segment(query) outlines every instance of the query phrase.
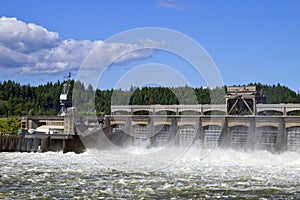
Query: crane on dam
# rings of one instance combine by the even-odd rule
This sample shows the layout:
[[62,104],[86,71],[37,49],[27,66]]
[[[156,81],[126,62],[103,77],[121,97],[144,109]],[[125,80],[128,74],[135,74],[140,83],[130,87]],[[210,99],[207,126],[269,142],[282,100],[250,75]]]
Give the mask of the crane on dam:
[[63,85],[62,93],[60,95],[60,104],[61,108],[58,114],[58,116],[65,116],[66,114],[66,104],[65,106],[67,99],[68,101],[68,97],[70,86],[70,82],[71,74],[69,71],[68,78],[68,79]]

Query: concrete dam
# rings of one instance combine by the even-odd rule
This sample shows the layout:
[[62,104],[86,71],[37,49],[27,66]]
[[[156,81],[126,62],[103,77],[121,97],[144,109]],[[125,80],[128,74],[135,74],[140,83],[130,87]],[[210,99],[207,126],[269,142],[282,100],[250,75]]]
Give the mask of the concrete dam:
[[[264,99],[256,85],[247,87],[229,87],[227,91],[226,100],[226,104],[208,105],[115,105],[111,106],[111,115],[105,116],[103,120],[103,131],[108,139],[118,146],[129,145],[149,147],[176,146],[184,147],[196,144],[202,148],[213,148],[217,147],[250,150],[256,149],[261,150],[267,150],[272,152],[295,151],[300,151],[300,116],[294,114],[300,110],[300,104],[264,104]],[[92,138],[93,141],[98,141],[102,139]]]
[[249,150],[259,149],[273,152],[294,151],[300,152],[300,104],[265,104],[265,99],[258,87],[253,86],[245,87],[227,87],[226,104],[192,105],[111,105],[111,114],[103,117],[96,117],[95,115],[79,116],[75,107],[66,108],[66,116],[27,116],[21,118],[22,128],[27,131],[36,130],[33,134],[27,134],[15,137],[8,137],[4,136],[0,138],[0,151],[15,151],[30,152],[61,151],[66,152],[73,151],[78,153],[83,152],[85,148],[107,149],[113,145],[118,147],[131,146],[151,148],[156,147],[188,147],[195,144],[200,148],[211,149],[216,147]]
[[230,147],[236,149],[265,149],[271,151],[281,152],[286,150],[293,151],[300,151],[300,116],[228,116],[224,115],[214,116],[188,115],[171,115],[167,116],[161,115],[113,115],[105,117],[105,131],[106,135],[114,135],[123,134],[127,135],[126,143],[130,142],[130,144],[137,145],[164,146],[171,143],[175,145],[183,146],[190,145],[195,142],[200,142],[200,145],[205,148],[212,148],[217,146],[226,147]]

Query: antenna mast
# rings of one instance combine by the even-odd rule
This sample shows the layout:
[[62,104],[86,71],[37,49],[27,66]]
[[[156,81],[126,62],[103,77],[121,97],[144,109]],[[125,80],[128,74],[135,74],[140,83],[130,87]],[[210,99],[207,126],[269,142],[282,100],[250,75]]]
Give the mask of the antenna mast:
[[70,85],[70,83],[71,73],[69,72],[67,83],[66,81],[63,85],[63,87],[62,92],[60,96],[60,104],[61,108],[58,114],[58,116],[64,116],[66,115],[66,111],[65,102],[67,101]]

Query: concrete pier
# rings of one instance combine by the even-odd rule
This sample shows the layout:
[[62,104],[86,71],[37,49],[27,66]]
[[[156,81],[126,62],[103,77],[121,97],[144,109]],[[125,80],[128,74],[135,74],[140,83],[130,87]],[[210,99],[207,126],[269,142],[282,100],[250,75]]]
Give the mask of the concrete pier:
[[67,135],[57,135],[35,134],[31,135],[27,135],[17,136],[0,136],[0,152],[44,152],[51,151],[60,152],[60,151],[65,153],[70,152],[81,153],[85,151],[85,148],[78,135],[71,136]]
[[251,150],[255,149],[266,150],[273,152],[282,152],[287,150],[300,151],[300,116],[230,116],[226,115],[212,116],[208,116],[194,115],[190,116],[176,115],[165,116],[159,115],[111,115],[105,117],[106,125],[106,135],[113,135],[121,134],[129,135],[132,139],[132,144],[137,145],[146,141],[150,141],[152,146],[156,146],[165,145],[170,143],[181,146],[190,145],[196,141],[200,142],[204,148],[211,148],[218,146],[224,148],[228,148]]

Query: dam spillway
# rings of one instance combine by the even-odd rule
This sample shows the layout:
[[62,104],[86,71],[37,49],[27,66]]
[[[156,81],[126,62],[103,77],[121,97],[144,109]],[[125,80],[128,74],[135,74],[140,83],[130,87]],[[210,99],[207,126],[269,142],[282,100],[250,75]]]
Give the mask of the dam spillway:
[[[39,145],[43,151],[58,149],[65,151],[77,151],[84,148],[80,142],[79,138],[83,139],[83,144],[86,145],[83,132],[93,132],[94,129],[104,133],[107,138],[117,145],[128,145],[144,147],[156,147],[175,146],[186,147],[195,144],[204,149],[211,149],[217,147],[247,150],[257,149],[275,152],[292,151],[300,152],[300,116],[287,115],[292,111],[286,112],[279,115],[268,115],[264,114],[248,115],[211,115],[192,112],[185,112],[192,108],[206,111],[204,108],[212,110],[217,108],[226,109],[226,105],[179,105],[165,106],[166,110],[172,108],[181,112],[172,115],[162,114],[162,105],[151,105],[147,106],[127,106],[127,109],[131,112],[120,114],[120,109],[125,106],[112,106],[112,114],[101,117],[76,117],[73,111],[60,120],[64,125],[65,134],[44,134],[36,133],[32,135],[29,134],[18,138],[3,136],[0,141],[1,151],[36,151]],[[22,121],[26,128],[31,128],[34,124],[44,123],[46,117],[26,117]],[[300,110],[300,105],[294,104],[277,104],[272,107],[278,110],[287,111],[293,107],[296,110]],[[154,113],[147,115],[138,115],[131,111],[139,111],[145,109],[155,111],[159,106],[160,114]],[[46,122],[48,127],[52,123],[59,123],[57,118],[51,118]],[[268,104],[256,105],[261,110],[267,111],[261,107],[271,108]]]
[[[167,146],[165,145],[187,146],[196,143],[202,148],[213,148],[217,147],[250,150],[256,149],[261,150],[267,150],[273,152],[294,151],[300,151],[300,116],[289,115],[291,113],[300,110],[300,105],[296,104],[257,104],[255,108],[255,113],[251,115],[230,115],[226,112],[228,108],[225,104],[218,105],[156,105],[140,106],[136,105],[132,106],[111,106],[112,114],[104,117],[105,135],[128,135],[126,144],[139,146],[146,143],[147,147]],[[141,111],[147,111],[149,115],[136,115]],[[216,111],[222,114],[213,115],[211,111]],[[167,113],[173,112],[173,115],[162,114],[162,112]],[[276,111],[276,114],[271,115],[268,113]]]
[[137,145],[146,144],[152,146],[164,146],[171,143],[178,146],[186,146],[198,142],[203,148],[228,147],[235,149],[254,150],[252,149],[266,150],[274,152],[282,152],[287,150],[292,151],[300,151],[300,117],[260,116],[235,117],[231,116],[214,116],[216,117],[194,116],[108,116],[106,118],[106,135],[124,134],[128,135],[133,145]]
[[[111,114],[104,117],[105,134],[109,136],[114,135],[121,139],[120,135],[127,135],[127,139],[126,144],[136,145],[145,144],[148,146],[163,146],[167,145],[186,146],[196,143],[203,148],[228,147],[235,149],[244,149],[249,150],[253,149],[266,150],[274,152],[293,151],[300,151],[300,104],[266,104],[266,98],[258,86],[245,86],[239,87],[233,86],[227,88],[225,99],[226,99],[226,104],[217,104],[175,105],[111,105]],[[116,143],[122,143],[122,141],[116,141]]]

